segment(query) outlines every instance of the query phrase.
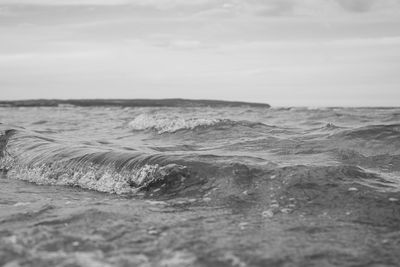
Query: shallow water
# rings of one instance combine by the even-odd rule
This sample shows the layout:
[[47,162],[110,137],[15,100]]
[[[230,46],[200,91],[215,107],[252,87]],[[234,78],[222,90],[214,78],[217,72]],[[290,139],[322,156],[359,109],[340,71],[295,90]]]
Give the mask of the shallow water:
[[214,107],[19,107],[0,108],[0,167],[2,171],[0,202],[0,265],[17,266],[295,266],[398,266],[400,259],[400,108],[265,108],[257,106],[229,107]]

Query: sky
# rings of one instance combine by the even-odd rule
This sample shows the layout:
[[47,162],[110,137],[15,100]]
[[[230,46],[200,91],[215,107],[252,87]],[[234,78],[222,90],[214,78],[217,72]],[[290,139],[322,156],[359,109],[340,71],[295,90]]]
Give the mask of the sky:
[[268,103],[274,106],[400,106],[400,0],[0,0],[0,99],[73,98],[178,98],[236,100]]

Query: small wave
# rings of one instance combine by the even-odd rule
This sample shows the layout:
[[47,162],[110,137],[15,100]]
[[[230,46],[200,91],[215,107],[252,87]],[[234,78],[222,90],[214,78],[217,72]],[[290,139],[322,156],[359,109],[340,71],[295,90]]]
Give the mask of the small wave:
[[48,123],[48,121],[44,120],[38,120],[40,121],[36,121],[31,124],[33,125],[39,125]]
[[331,130],[329,129],[335,129],[342,128],[330,122],[326,124],[324,128],[327,129]]
[[258,125],[264,125],[260,123],[256,123],[245,121],[234,121],[227,119],[216,118],[200,117],[188,117],[175,115],[151,114],[141,114],[129,123],[129,127],[133,130],[155,130],[158,134],[169,133],[173,133],[184,130],[192,130],[202,128],[218,127],[229,126],[245,126],[252,127]]
[[7,176],[13,178],[41,184],[78,186],[82,188],[117,194],[134,193],[148,188],[157,183],[172,184],[183,179],[190,174],[186,166],[171,163],[160,155],[150,155],[138,152],[125,152],[86,146],[73,146],[64,144],[60,142],[26,132],[13,130],[6,130],[0,136],[0,170],[7,172]]
[[391,124],[387,125],[371,125],[354,129],[344,131],[337,134],[337,136],[347,138],[369,139],[370,140],[379,140],[392,139],[399,140],[400,134],[400,124]]
[[347,192],[348,188],[356,187],[360,190],[368,190],[386,192],[399,192],[399,184],[392,179],[388,179],[388,177],[379,172],[375,172],[371,170],[365,169],[355,165],[327,166],[299,166],[293,166],[281,168],[276,170],[276,175],[283,180],[284,188],[292,193],[300,194],[302,190],[316,190],[319,195],[325,194],[334,196],[333,195],[337,194],[336,189],[340,189],[340,194]]
[[[117,171],[111,166],[100,166],[93,164],[88,164],[84,167],[71,167],[71,163],[67,166],[62,163],[37,165],[29,166],[16,164],[13,161],[11,170],[7,174],[8,177],[35,183],[41,185],[52,185],[75,186],[85,189],[108,193],[123,194],[136,193],[141,190],[149,188],[153,184],[163,181],[166,183],[166,179],[170,177],[178,177],[187,169],[183,166],[172,164],[161,166],[157,164],[151,165],[147,164],[136,169],[132,169],[128,172],[121,172]],[[1,165],[7,164],[7,160],[0,162]]]
[[393,155],[387,153],[375,155],[364,155],[357,151],[353,150],[346,148],[348,149],[338,149],[336,153],[339,160],[344,163],[349,164],[357,164],[357,165],[376,169],[387,172],[400,171],[400,154],[391,154]]
[[[345,129],[345,127],[342,127],[334,124],[330,122],[329,122],[324,125],[325,126],[310,129],[306,131],[305,132],[305,133],[309,133],[311,134],[324,132],[325,133],[332,133],[336,131],[336,132],[342,129]],[[315,122],[316,125],[320,124],[319,122]]]
[[400,124],[391,124],[389,125],[372,125],[351,129],[339,130],[332,134],[328,138],[331,144],[330,146],[334,149],[350,149],[367,156],[375,156],[384,154],[393,155],[397,155],[400,148]]

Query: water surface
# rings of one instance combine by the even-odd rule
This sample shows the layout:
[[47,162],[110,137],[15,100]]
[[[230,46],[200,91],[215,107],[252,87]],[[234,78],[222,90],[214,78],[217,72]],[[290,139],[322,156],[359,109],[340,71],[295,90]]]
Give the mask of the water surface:
[[37,107],[0,107],[0,167],[2,171],[0,199],[0,264],[11,266],[339,266],[398,266],[400,259],[400,108],[271,108],[255,105],[219,105],[192,107],[186,105],[170,107],[89,107],[67,106]]

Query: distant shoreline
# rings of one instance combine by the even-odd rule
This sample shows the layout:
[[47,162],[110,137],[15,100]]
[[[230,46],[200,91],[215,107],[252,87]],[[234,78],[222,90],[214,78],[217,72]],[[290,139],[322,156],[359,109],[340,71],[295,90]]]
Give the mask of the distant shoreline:
[[70,105],[83,107],[108,106],[133,107],[241,107],[246,106],[264,108],[270,108],[271,106],[265,103],[257,103],[237,101],[209,100],[204,100],[182,99],[174,98],[176,99],[69,99],[65,100],[59,99],[43,99],[21,100],[16,100],[0,101],[0,107],[53,107],[65,105]]

